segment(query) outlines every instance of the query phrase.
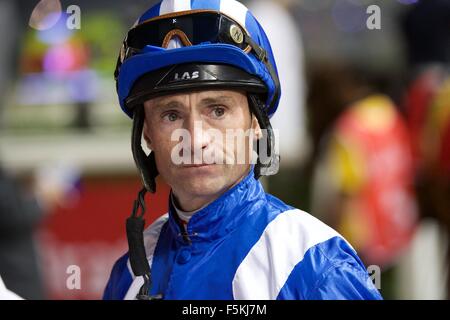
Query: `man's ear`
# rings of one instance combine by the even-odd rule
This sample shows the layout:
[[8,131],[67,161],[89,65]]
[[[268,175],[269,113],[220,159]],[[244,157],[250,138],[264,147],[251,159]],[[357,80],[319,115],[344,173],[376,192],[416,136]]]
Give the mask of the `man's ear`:
[[146,121],[144,121],[143,128],[143,135],[146,142],[147,148],[151,150],[153,150],[151,139],[149,137],[149,132],[148,127]]
[[252,125],[251,127],[254,133],[254,137],[256,141],[262,137],[262,132],[260,126],[256,117],[253,113],[252,116]]

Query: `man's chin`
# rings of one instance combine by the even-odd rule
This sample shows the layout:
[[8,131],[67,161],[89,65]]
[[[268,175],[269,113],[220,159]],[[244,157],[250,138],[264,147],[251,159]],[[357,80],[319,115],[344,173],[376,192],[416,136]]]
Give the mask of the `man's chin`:
[[221,192],[226,187],[225,183],[221,179],[216,176],[198,176],[188,180],[183,181],[183,190],[189,190],[189,193],[200,197],[203,196],[208,196],[216,194]]
[[183,190],[183,193],[188,193],[195,197],[207,197],[220,194],[227,190],[234,184],[238,182],[240,177],[235,178],[237,179],[229,179],[231,178],[229,170],[222,165],[215,164],[215,165],[184,167],[177,167],[176,170],[172,176],[173,185],[175,185],[176,189]]
[[178,174],[176,176],[175,183],[179,189],[198,197],[209,196],[219,193],[226,187],[226,181],[224,181],[223,176],[219,170],[211,168],[206,168],[202,167],[200,168],[185,168],[178,170]]

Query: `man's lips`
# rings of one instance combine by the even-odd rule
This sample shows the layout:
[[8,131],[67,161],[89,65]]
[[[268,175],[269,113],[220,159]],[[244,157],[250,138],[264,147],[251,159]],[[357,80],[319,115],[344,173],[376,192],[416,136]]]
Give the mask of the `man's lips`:
[[181,166],[185,168],[200,167],[209,166],[213,164],[193,164],[191,165],[183,165]]

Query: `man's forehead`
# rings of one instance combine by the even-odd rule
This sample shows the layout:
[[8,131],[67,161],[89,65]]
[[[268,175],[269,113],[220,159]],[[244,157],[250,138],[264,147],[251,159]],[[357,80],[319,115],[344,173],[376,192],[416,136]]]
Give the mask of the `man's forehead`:
[[246,97],[245,92],[237,90],[195,90],[197,91],[192,91],[170,94],[149,99],[145,103],[145,105],[163,105],[175,103],[179,103],[183,104],[190,99],[194,98],[198,102],[219,101],[226,100],[237,101],[241,99]]

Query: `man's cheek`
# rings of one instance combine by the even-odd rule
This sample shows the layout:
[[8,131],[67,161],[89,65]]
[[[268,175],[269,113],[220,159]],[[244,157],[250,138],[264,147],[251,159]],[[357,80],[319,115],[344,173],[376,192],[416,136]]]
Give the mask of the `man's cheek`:
[[164,152],[164,156],[166,164],[166,165],[171,166],[179,165],[180,163],[180,159],[183,159],[183,149],[180,149],[180,148],[177,144],[172,141],[168,141],[165,147]]

